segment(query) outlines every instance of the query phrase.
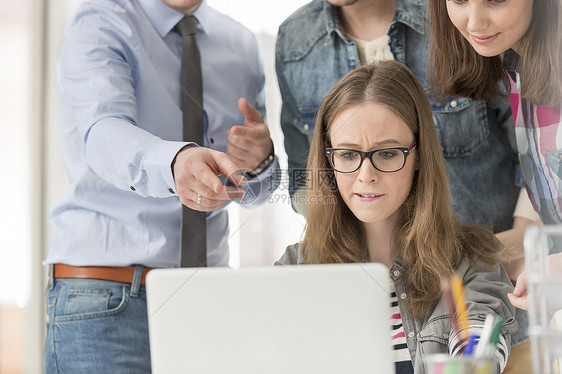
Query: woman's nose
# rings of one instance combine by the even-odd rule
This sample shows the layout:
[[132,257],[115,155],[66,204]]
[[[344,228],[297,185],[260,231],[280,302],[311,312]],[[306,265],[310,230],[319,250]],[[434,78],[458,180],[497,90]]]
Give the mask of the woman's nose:
[[489,25],[489,20],[488,9],[486,8],[486,4],[481,4],[481,1],[473,1],[468,3],[469,8],[468,13],[468,19],[467,28],[468,32],[472,34],[476,34],[482,36],[487,36],[485,33]]
[[379,172],[373,165],[371,161],[368,157],[365,157],[362,161],[361,165],[359,169],[358,179],[363,182],[368,183],[372,182],[376,180],[377,173]]

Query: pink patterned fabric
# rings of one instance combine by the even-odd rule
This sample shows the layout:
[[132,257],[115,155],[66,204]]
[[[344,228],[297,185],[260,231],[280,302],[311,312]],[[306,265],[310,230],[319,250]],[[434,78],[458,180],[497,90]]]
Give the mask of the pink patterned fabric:
[[556,107],[538,106],[533,104],[521,97],[520,92],[519,74],[510,72],[511,91],[510,98],[515,125],[517,145],[525,184],[535,210],[540,214],[543,224],[562,224],[562,199],[561,195],[562,183],[562,129],[561,125],[562,113],[560,105]]

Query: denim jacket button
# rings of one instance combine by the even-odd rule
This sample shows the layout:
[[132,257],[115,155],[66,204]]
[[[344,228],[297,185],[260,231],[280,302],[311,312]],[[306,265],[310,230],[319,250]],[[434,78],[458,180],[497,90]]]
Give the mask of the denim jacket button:
[[442,335],[444,339],[448,339],[449,338],[449,334],[447,333],[445,333]]
[[453,108],[456,108],[458,104],[457,101],[453,100],[450,102],[450,106]]
[[308,131],[309,129],[309,124],[304,124],[303,128],[304,128],[305,131]]
[[397,277],[400,276],[400,271],[399,270],[395,270],[393,273],[393,275]]
[[413,338],[415,334],[413,333],[415,332],[410,332],[408,335],[409,338]]
[[400,298],[404,300],[406,297],[406,293],[402,293],[400,296]]

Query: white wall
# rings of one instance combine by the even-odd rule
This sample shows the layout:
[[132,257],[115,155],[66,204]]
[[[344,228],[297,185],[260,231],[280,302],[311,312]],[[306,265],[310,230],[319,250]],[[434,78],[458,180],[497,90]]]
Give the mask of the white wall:
[[31,33],[28,27],[29,1],[22,1],[9,8],[6,3],[0,2],[0,46],[2,46],[2,57],[0,61],[0,85],[2,89],[0,97],[0,273],[0,304],[9,303],[24,306],[31,286],[29,280],[30,272],[27,266],[31,261],[30,256],[31,239],[29,233],[29,221],[31,205],[29,198],[32,188],[30,167],[31,163],[29,138],[31,133],[28,94],[30,89],[31,51]]

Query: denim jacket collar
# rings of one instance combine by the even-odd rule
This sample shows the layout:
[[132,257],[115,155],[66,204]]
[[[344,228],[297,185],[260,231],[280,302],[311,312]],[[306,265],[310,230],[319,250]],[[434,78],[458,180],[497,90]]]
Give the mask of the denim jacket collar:
[[424,0],[407,1],[403,0],[397,0],[396,9],[396,13],[394,21],[402,23],[408,26],[420,34],[424,34],[425,21],[426,17],[426,8]]
[[[425,15],[426,11],[423,0],[411,1],[397,0],[396,9],[396,13],[392,23],[399,22],[404,24],[421,34],[424,34]],[[339,20],[336,7],[324,0],[323,5],[323,16],[325,23],[325,27],[328,34],[334,32],[338,33],[342,39],[347,40],[341,24]]]

